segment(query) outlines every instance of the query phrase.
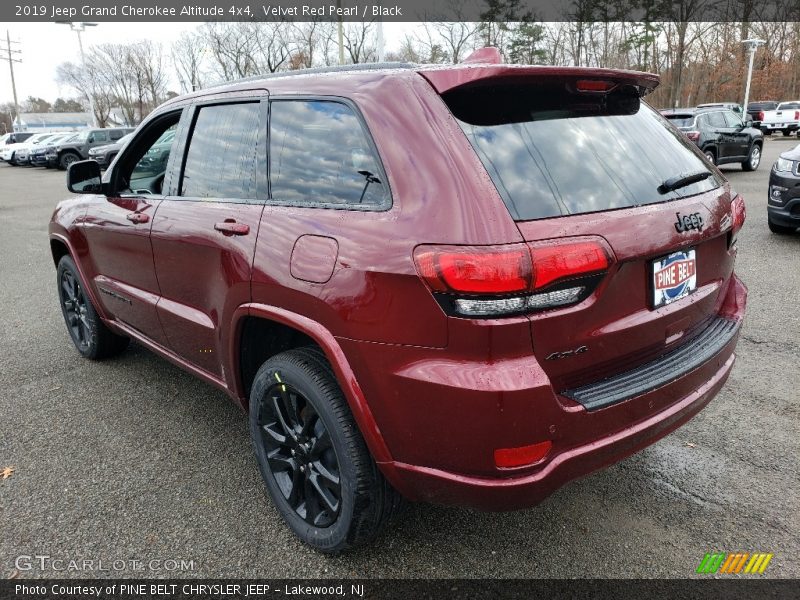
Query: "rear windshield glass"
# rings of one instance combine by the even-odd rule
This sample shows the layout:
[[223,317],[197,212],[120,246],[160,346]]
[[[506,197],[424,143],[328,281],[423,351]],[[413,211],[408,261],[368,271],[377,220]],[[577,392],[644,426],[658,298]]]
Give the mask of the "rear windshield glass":
[[665,115],[665,117],[677,127],[690,127],[693,125],[694,117],[691,115]]
[[667,201],[708,191],[721,185],[714,176],[663,194],[658,189],[666,180],[680,175],[708,171],[706,164],[691,148],[691,143],[650,107],[640,101],[631,88],[604,95],[571,93],[566,83],[555,86],[496,85],[454,90],[443,97],[464,131],[514,219],[520,221],[630,207]]

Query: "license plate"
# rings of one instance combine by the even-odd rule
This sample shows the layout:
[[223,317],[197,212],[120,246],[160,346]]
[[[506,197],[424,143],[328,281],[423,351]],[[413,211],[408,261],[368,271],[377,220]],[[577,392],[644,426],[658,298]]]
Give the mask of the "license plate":
[[654,308],[664,306],[687,296],[696,290],[697,285],[696,268],[696,249],[689,249],[670,254],[670,255],[653,260],[651,264],[652,284],[652,303]]

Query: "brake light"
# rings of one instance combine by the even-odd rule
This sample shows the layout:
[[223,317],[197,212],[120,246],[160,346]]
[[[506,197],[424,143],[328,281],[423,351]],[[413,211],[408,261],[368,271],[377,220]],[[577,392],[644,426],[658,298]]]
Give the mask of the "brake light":
[[746,219],[746,209],[744,200],[742,196],[737,195],[731,203],[732,219],[733,220],[732,227],[732,234],[735,235],[743,226]]
[[495,449],[494,456],[496,466],[502,468],[511,468],[535,464],[545,458],[552,448],[552,442],[548,440],[540,443],[522,447],[503,449]]
[[794,118],[794,120],[800,120],[800,111],[795,111]]
[[[595,239],[577,238],[553,243],[513,244],[498,246],[419,246],[414,253],[414,260],[419,274],[433,291],[441,293],[440,302],[459,315],[473,317],[494,317],[546,309],[576,303],[590,294],[597,281],[581,279],[607,271],[611,261],[611,255],[605,244]],[[551,289],[555,284],[566,280],[576,280],[574,285],[567,284]]]
[[529,291],[531,285],[532,273],[529,250],[524,244],[492,247],[419,247],[414,256],[419,273],[434,291],[473,294],[497,294]]
[[758,114],[758,120],[763,122],[765,114],[764,111],[759,111]]
[[576,88],[577,92],[604,93],[608,92],[618,85],[614,82],[605,80],[578,80],[576,83]]
[[687,131],[686,134],[687,138],[691,140],[692,141],[696,142],[698,141],[700,136],[700,132],[698,131]]

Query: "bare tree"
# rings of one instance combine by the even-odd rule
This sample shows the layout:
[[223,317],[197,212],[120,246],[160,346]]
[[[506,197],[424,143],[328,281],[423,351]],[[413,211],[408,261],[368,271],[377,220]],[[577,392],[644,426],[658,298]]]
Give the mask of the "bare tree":
[[90,95],[93,101],[91,104],[94,108],[94,114],[95,122],[101,127],[107,126],[114,98],[110,89],[104,86],[93,85],[87,72],[83,67],[71,62],[66,62],[56,66],[56,79],[59,84],[70,88],[77,92],[85,105],[90,104]]
[[202,35],[196,31],[191,32],[184,32],[172,45],[172,60],[182,91],[187,92],[202,88],[204,79],[205,59],[207,47]]
[[351,63],[354,64],[375,61],[376,51],[373,39],[373,21],[368,22],[360,22],[348,23],[344,28],[343,36],[344,40],[343,44]]

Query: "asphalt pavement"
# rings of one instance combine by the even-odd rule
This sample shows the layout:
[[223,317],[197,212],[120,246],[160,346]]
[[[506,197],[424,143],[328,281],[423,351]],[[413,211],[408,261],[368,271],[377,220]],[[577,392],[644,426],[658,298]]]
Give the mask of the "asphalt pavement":
[[62,171],[0,165],[0,468],[14,466],[14,472],[0,482],[0,577],[183,576],[222,577],[690,577],[707,552],[773,552],[765,577],[800,578],[800,310],[800,234],[778,237],[766,228],[766,197],[769,168],[781,151],[797,143],[798,139],[768,138],[761,167],[754,173],[743,173],[738,165],[722,169],[746,200],[748,219],[739,238],[738,273],[750,290],[747,318],[737,351],[738,361],[726,386],[710,406],[677,432],[621,463],[564,487],[535,509],[499,514],[421,504],[409,505],[374,545],[335,558],[319,554],[295,541],[266,496],[251,448],[245,416],[221,393],[136,345],[110,362],[94,363],[81,358],[70,343],[57,302],[54,268],[48,247],[47,224],[56,202],[67,195]]

